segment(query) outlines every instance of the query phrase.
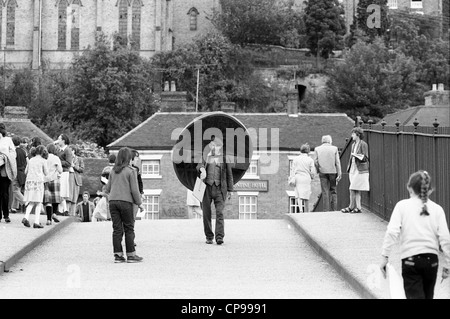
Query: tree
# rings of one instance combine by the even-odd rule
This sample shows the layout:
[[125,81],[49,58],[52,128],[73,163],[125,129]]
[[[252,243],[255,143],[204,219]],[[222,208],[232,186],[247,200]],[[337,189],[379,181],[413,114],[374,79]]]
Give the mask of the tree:
[[230,101],[236,102],[238,106],[246,110],[264,109],[268,103],[267,96],[269,90],[253,72],[254,68],[250,61],[250,51],[237,45],[233,45],[228,38],[215,30],[195,39],[193,43],[179,48],[170,52],[162,52],[155,55],[152,60],[154,67],[163,70],[163,79],[176,81],[178,89],[188,92],[190,100],[195,100],[197,89],[197,71],[199,71],[199,95],[198,104],[200,110],[216,110],[220,108],[220,102]]
[[251,44],[290,45],[296,45],[295,39],[292,37],[292,33],[300,35],[304,34],[304,28],[301,19],[301,13],[293,8],[292,1],[286,0],[272,1],[274,0],[221,0],[221,10],[214,13],[211,20],[214,26],[223,34],[230,39],[231,43],[240,45]]
[[417,66],[413,59],[399,52],[390,53],[381,38],[376,38],[374,42],[370,44],[359,42],[354,45],[349,52],[343,64],[339,65],[329,74],[330,78],[327,84],[329,100],[336,109],[345,110],[349,115],[356,116],[382,118],[386,113],[414,104],[416,95],[419,90],[416,81],[416,74],[415,70]]
[[63,120],[69,122],[81,137],[94,142],[103,147],[110,143],[133,128],[155,111],[153,103],[152,85],[154,80],[154,75],[148,62],[142,59],[137,52],[120,45],[116,40],[112,50],[110,43],[105,36],[100,36],[94,48],[86,50],[83,55],[75,59],[71,67],[71,78],[70,83],[61,113]]
[[345,22],[343,18],[344,11],[342,5],[339,4],[338,0],[311,0],[307,2],[305,10],[305,18],[306,34],[308,35],[307,42],[308,47],[313,55],[317,55],[327,59],[332,52],[332,51],[341,45],[343,36],[345,33]]
[[387,0],[359,0],[356,11],[357,12],[356,21],[357,28],[363,30],[366,35],[373,41],[377,37],[383,37],[386,33],[389,28],[388,13],[389,9],[387,5]]

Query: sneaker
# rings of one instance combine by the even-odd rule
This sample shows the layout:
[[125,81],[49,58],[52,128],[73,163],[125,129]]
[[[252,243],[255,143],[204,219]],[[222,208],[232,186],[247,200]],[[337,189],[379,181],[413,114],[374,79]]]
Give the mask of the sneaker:
[[30,224],[28,220],[24,218],[22,219],[22,223],[23,223],[25,227],[30,227]]
[[5,217],[5,222],[8,223],[12,222],[11,221],[9,217],[7,217],[6,219]]
[[127,262],[130,263],[135,263],[143,261],[143,258],[136,255],[132,255],[134,256],[128,256],[127,258]]
[[224,241],[222,240],[224,239],[217,239],[216,241],[217,245],[222,245]]
[[126,259],[122,256],[115,254],[114,257],[115,257],[115,261],[113,262],[118,263],[122,263],[126,262]]
[[211,239],[207,239],[206,242],[206,244],[213,244],[213,240]]

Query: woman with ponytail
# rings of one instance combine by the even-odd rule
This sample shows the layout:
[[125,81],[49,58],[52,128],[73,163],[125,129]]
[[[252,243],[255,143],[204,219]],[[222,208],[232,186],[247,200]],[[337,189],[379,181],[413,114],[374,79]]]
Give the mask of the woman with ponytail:
[[394,208],[384,239],[382,250],[382,261],[380,265],[385,277],[389,254],[393,246],[399,238],[402,262],[402,274],[406,298],[411,299],[433,299],[439,264],[438,262],[439,246],[443,251],[445,256],[442,274],[442,280],[448,278],[450,265],[450,235],[444,211],[442,207],[428,198],[432,191],[430,175],[425,171],[417,171],[410,176],[407,186],[410,195],[409,199],[399,201]]

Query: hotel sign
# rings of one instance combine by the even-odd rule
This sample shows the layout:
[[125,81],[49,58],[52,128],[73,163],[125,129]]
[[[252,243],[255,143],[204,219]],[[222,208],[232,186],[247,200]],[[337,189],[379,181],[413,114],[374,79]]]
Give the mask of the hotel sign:
[[268,180],[241,180],[236,184],[234,186],[234,191],[253,191],[268,192]]

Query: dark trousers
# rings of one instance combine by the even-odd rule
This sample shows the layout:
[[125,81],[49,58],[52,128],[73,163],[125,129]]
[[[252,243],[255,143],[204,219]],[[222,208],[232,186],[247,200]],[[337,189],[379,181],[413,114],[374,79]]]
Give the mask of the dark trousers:
[[2,214],[5,219],[9,217],[9,198],[10,186],[11,182],[8,177],[0,177],[0,206],[2,213],[1,215],[0,213],[0,220]]
[[402,259],[402,275],[404,283],[405,294],[407,299],[433,299],[438,269],[438,256],[434,254],[422,254]]
[[208,185],[206,187],[204,196],[202,204],[203,216],[204,232],[207,239],[214,239],[214,233],[212,229],[211,219],[212,217],[211,207],[211,203],[214,202],[215,209],[216,213],[215,236],[216,240],[224,238],[224,216],[223,218],[224,200],[223,195],[221,191],[220,186],[213,184],[212,186]]
[[324,212],[329,211],[337,211],[337,203],[336,182],[337,174],[325,174],[319,173],[321,188],[322,195],[323,209]]
[[58,210],[59,203],[51,203],[51,206],[46,206],[46,208],[47,220],[51,221],[53,213],[57,214],[56,213]]
[[125,235],[125,242],[127,257],[135,254],[134,238],[135,240],[134,223],[135,223],[133,211],[133,205],[131,202],[119,201],[112,200],[109,203],[110,212],[112,221],[113,231],[112,237],[114,254],[123,255],[122,240],[124,233]]

